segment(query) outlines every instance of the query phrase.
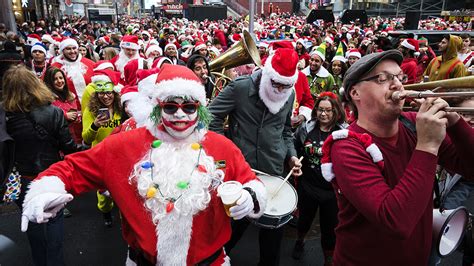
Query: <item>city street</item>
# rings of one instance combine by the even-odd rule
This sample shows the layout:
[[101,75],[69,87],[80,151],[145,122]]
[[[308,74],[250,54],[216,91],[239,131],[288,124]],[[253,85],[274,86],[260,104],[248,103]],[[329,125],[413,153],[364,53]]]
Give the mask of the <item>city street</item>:
[[[114,225],[111,229],[104,226],[102,216],[96,208],[96,198],[95,193],[89,193],[75,199],[68,207],[72,211],[73,217],[65,219],[65,260],[67,265],[124,265],[126,256],[126,245],[121,236],[118,219],[118,211],[114,208]],[[20,232],[20,214],[16,205],[0,206],[0,234],[7,236],[16,243],[16,247],[7,254],[0,254],[0,266],[22,266],[33,265],[26,235]],[[291,258],[291,253],[295,238],[295,229],[287,224],[285,236],[282,246],[281,265],[301,265],[322,266],[323,262],[317,220],[315,222],[306,245],[306,254],[301,261],[296,261]],[[256,265],[258,256],[258,233],[255,227],[251,226],[231,254],[231,261],[233,265]],[[441,266],[461,266],[461,256],[457,251],[456,254],[444,260]],[[474,210],[473,197],[469,201],[469,209]]]

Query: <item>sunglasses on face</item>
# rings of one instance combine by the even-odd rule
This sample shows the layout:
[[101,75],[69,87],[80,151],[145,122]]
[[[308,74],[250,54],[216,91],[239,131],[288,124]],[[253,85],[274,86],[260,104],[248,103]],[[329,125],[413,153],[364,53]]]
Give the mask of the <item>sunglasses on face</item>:
[[180,108],[184,113],[188,114],[192,114],[196,112],[199,106],[199,102],[188,102],[180,104],[173,102],[164,102],[160,103],[160,106],[165,113],[170,115],[176,113]]
[[293,87],[293,85],[282,84],[274,81],[272,80],[271,79],[271,84],[273,88],[279,88],[281,87],[283,89],[289,89]]

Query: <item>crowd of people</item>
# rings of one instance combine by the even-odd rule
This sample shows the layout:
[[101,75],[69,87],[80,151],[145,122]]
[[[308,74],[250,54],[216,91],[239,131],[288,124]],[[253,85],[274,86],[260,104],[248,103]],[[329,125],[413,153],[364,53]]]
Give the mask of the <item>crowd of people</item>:
[[[390,31],[402,29],[403,19],[371,18],[367,24],[317,21],[308,25],[303,17],[282,14],[256,19],[253,35],[261,60],[212,73],[210,63],[240,42],[249,26],[245,18],[198,22],[185,19],[137,19],[125,16],[116,23],[98,24],[76,17],[25,23],[18,26],[18,34],[9,31],[0,23],[0,48],[1,108],[5,115],[5,130],[15,142],[13,160],[0,169],[8,169],[3,201],[14,201],[22,211],[21,230],[27,233],[35,265],[60,265],[64,264],[62,239],[64,218],[72,215],[65,207],[76,195],[97,190],[97,206],[108,228],[115,224],[111,211],[115,205],[120,211],[123,237],[128,245],[127,263],[139,265],[228,265],[230,253],[252,221],[259,220],[274,197],[253,171],[275,176],[292,175],[291,181],[298,193],[298,207],[294,214],[298,236],[291,256],[299,261],[305,253],[305,238],[319,210],[324,265],[436,265],[440,260],[431,247],[433,208],[457,208],[467,199],[473,186],[474,113],[445,112],[447,106],[474,107],[474,97],[446,100],[439,98],[407,99],[403,85],[463,77],[474,73],[473,53],[470,34],[447,34],[435,47],[421,36],[390,37]],[[279,265],[284,226],[280,224],[259,229],[259,265]],[[237,182],[243,187],[239,198],[226,214],[216,189],[227,182]],[[470,24],[434,19],[420,21],[420,28],[430,30],[466,30]],[[451,187],[433,200],[433,184],[439,176],[441,184]],[[473,264],[471,247],[465,247],[465,265]],[[409,103],[418,109],[418,113],[401,111]]]

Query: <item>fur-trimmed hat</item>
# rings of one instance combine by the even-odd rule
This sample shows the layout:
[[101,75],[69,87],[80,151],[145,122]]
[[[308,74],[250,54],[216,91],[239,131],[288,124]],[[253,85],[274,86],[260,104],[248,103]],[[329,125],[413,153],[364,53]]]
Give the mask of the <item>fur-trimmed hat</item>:
[[109,68],[114,69],[114,66],[110,61],[106,60],[100,60],[95,63],[93,67],[93,71],[103,70]]
[[294,49],[284,48],[279,48],[272,54],[268,58],[265,63],[264,67],[268,72],[274,82],[285,84],[295,84],[297,80],[298,76],[297,66],[298,62],[298,55]]
[[63,53],[62,52],[66,47],[73,46],[76,48],[78,48],[78,44],[77,41],[71,38],[67,38],[67,39],[62,40],[59,46],[59,53]]
[[45,54],[46,54],[46,50],[45,46],[41,43],[37,43],[33,45],[31,49],[31,53],[33,53],[35,51],[40,51],[44,53]]
[[404,40],[403,41],[400,45],[415,52],[418,52],[419,50],[419,45],[418,41],[414,39],[409,38]]
[[199,42],[201,41],[197,42],[196,43],[194,49],[196,51],[198,51],[202,49],[207,49],[207,45],[203,42]]
[[37,34],[29,34],[27,37],[27,44],[31,46],[32,46],[37,43],[41,43],[41,37]]
[[105,69],[101,70],[99,70],[95,71],[91,79],[92,83],[103,82],[109,82],[113,83],[114,87],[114,91],[120,91],[121,88],[116,88],[119,86],[120,74],[119,72],[111,70]]
[[122,48],[126,48],[136,50],[138,50],[140,47],[138,43],[138,37],[134,35],[125,35],[122,39],[120,46]]
[[163,55],[163,50],[158,45],[154,44],[150,45],[149,46],[146,50],[145,53],[146,58],[148,58],[152,52],[158,51],[160,54],[160,56]]
[[350,49],[347,53],[346,57],[348,58],[352,56],[355,57],[359,58],[360,59],[362,57],[360,52],[358,51],[360,50],[353,48],[355,49]]
[[138,95],[138,88],[135,84],[134,86],[130,86],[126,85],[121,91],[121,95],[120,99],[122,104],[123,105],[125,101],[131,100]]

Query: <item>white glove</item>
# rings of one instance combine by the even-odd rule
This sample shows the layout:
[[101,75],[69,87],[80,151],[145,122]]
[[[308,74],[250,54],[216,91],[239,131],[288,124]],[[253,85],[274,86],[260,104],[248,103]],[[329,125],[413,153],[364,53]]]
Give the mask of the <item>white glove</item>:
[[21,231],[26,232],[28,228],[29,221],[37,223],[44,223],[48,222],[50,218],[54,218],[59,210],[60,210],[69,202],[74,198],[71,194],[55,193],[44,193],[36,196],[29,201],[24,205],[21,222]]
[[235,220],[239,220],[243,218],[252,212],[254,208],[254,205],[253,200],[250,194],[247,190],[242,190],[242,193],[240,197],[237,202],[237,205],[234,206],[229,209],[231,217],[235,218],[233,219]]

